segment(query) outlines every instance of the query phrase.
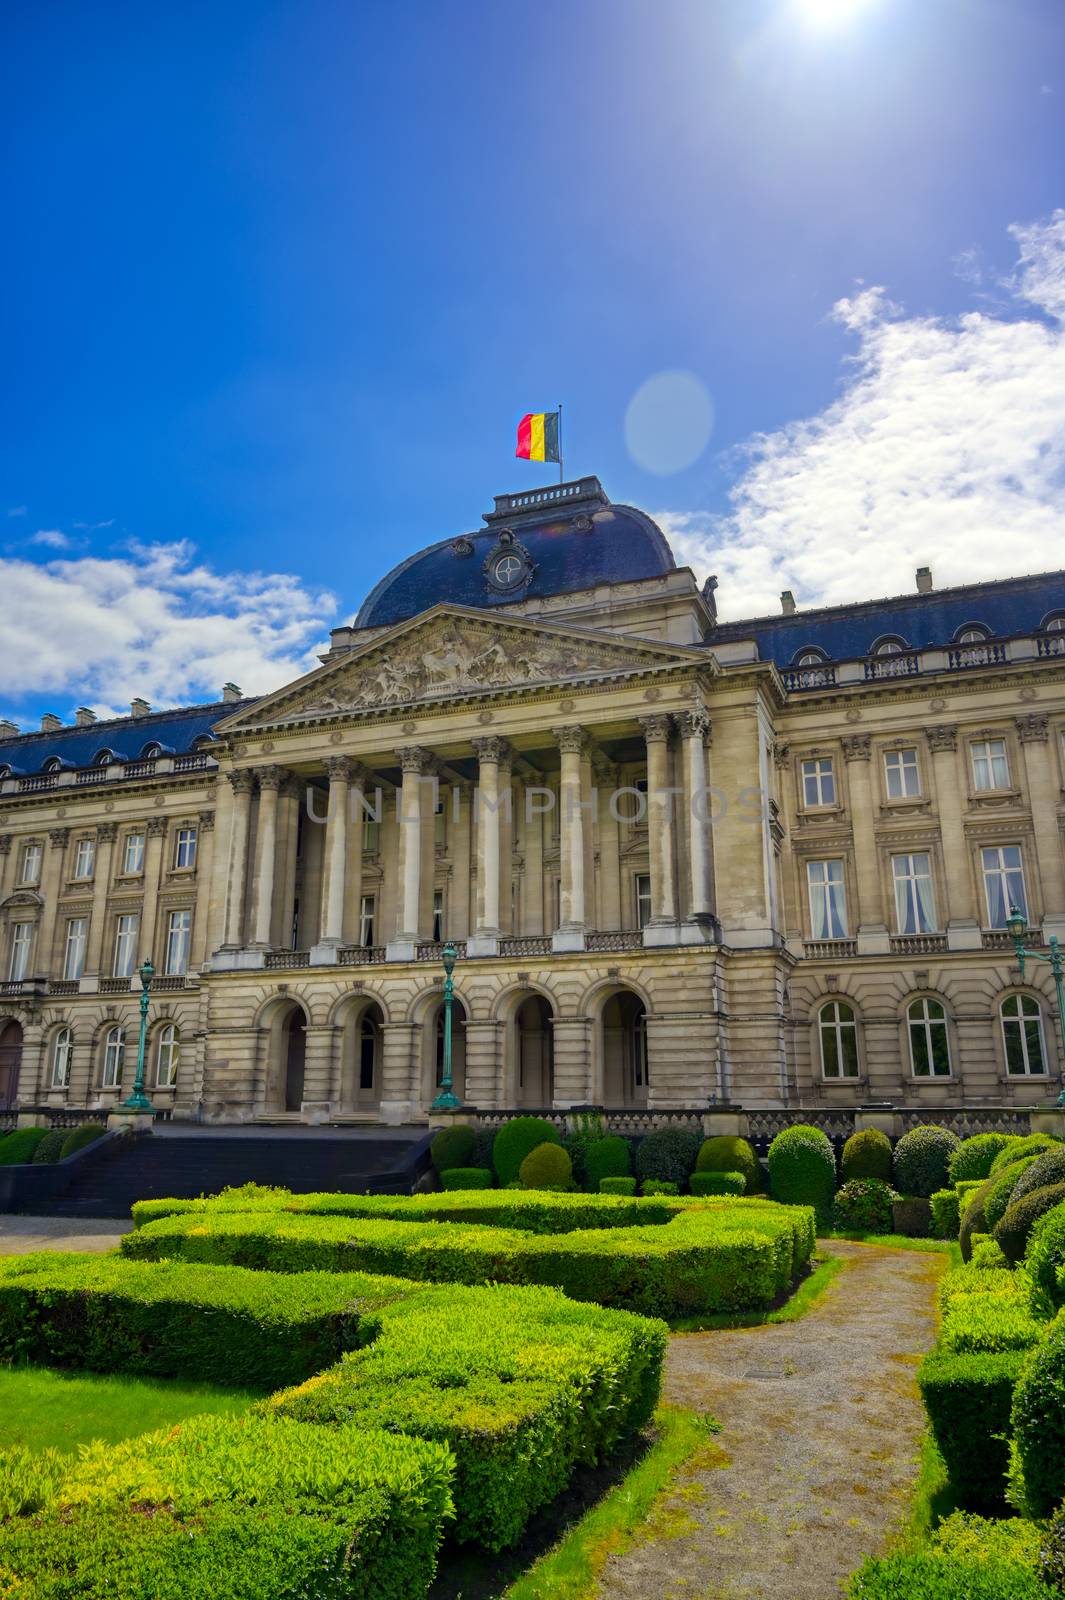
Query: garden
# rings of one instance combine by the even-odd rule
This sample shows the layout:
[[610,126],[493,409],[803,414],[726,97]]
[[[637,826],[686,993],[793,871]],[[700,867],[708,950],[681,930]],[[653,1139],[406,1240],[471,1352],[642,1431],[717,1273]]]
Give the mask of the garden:
[[[665,1358],[792,1323],[796,1338],[836,1270],[873,1244],[889,1274],[904,1248],[939,1267],[937,1335],[916,1372],[929,1432],[913,1518],[853,1542],[852,1600],[1044,1600],[1065,1590],[1065,1146],[1047,1136],[958,1138],[941,1127],[917,1128],[895,1143],[872,1128],[851,1137],[838,1156],[818,1128],[794,1125],[775,1137],[763,1162],[747,1140],[662,1127],[638,1141],[612,1136],[591,1116],[574,1119],[565,1138],[545,1119],[515,1117],[492,1135],[457,1124],[434,1138],[435,1187],[414,1197],[292,1192],[249,1185],[210,1197],[140,1201],[118,1250],[102,1255],[44,1252],[0,1260],[0,1594],[24,1600],[98,1597],[414,1597],[459,1594],[586,1600],[613,1594],[602,1551],[623,1549],[622,1524],[654,1549],[663,1522],[654,1509],[707,1457],[707,1427],[729,1429],[729,1393],[705,1392],[695,1413],[664,1382]],[[696,1522],[685,1512],[692,1561],[702,1562]],[[682,1556],[662,1543],[663,1571]]]

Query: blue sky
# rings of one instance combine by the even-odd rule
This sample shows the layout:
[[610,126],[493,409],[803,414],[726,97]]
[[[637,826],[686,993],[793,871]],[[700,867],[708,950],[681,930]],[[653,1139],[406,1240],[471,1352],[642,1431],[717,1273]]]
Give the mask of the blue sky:
[[[42,710],[210,698],[224,677],[260,691],[290,678],[389,565],[422,544],[475,525],[495,493],[540,482],[544,471],[512,457],[517,418],[564,401],[568,475],[598,471],[611,495],[659,513],[686,560],[720,574],[724,615],[767,609],[785,584],[803,600],[844,599],[910,583],[915,560],[929,560],[939,581],[1061,564],[1065,227],[1065,11],[1058,0],[853,0],[848,15],[817,20],[813,0],[556,0],[533,7],[413,3],[116,4],[9,0],[0,19],[0,179],[4,192],[3,423],[0,433],[0,709],[26,724]],[[650,471],[625,416],[646,381],[676,369],[695,375],[713,403],[714,427],[704,452],[678,471]]]

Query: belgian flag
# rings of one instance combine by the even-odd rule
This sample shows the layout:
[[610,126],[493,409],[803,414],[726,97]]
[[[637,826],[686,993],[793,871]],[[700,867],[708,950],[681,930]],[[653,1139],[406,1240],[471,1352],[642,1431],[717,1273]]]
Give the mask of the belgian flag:
[[526,414],[518,425],[516,457],[539,462],[560,462],[559,447],[559,412]]

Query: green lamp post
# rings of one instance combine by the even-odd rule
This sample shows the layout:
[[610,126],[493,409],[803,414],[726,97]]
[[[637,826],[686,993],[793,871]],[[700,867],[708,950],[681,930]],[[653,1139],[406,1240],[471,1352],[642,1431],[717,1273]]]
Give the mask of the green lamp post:
[[[1006,925],[1014,944],[1022,980],[1024,976],[1025,960],[1030,959],[1046,962],[1050,965],[1056,989],[1059,1029],[1062,1047],[1062,1059],[1065,1063],[1065,985],[1063,981],[1062,954],[1057,937],[1051,934],[1048,941],[1049,954],[1025,948],[1024,942],[1027,926],[1025,917],[1018,907],[1011,905]],[[1065,1107],[1065,1086],[1056,1102]]]
[[434,1111],[460,1110],[461,1102],[453,1092],[452,1041],[452,1017],[454,990],[453,975],[457,954],[454,944],[449,941],[444,946],[442,957],[445,974],[443,997],[444,1009],[443,1063],[441,1083],[430,1108]]
[[140,1002],[140,1019],[136,1076],[131,1094],[123,1103],[123,1109],[133,1112],[153,1113],[154,1108],[145,1092],[145,1075],[148,1014],[150,989],[155,973],[151,960],[147,958],[139,970],[142,987]]

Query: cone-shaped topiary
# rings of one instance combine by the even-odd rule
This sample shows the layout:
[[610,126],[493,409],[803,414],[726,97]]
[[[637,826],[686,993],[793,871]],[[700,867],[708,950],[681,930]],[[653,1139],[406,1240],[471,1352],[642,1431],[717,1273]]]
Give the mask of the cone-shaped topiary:
[[38,1144],[32,1158],[34,1163],[53,1163],[59,1160],[61,1151],[67,1137],[68,1129],[57,1128],[49,1130]]
[[1065,1143],[1038,1156],[1021,1174],[1011,1196],[1011,1203],[1017,1202],[1030,1192],[1054,1183],[1065,1182]]
[[631,1150],[628,1141],[619,1135],[609,1135],[587,1144],[584,1154],[585,1167],[588,1184],[593,1192],[598,1191],[601,1179],[608,1177],[629,1176],[631,1169]]
[[102,1124],[90,1123],[84,1123],[69,1131],[60,1152],[60,1159],[64,1160],[69,1156],[73,1154],[104,1136],[106,1129]]
[[569,1190],[573,1188],[572,1165],[569,1155],[559,1142],[545,1142],[536,1147],[522,1161],[519,1174],[522,1188],[544,1190]]
[[719,1135],[703,1140],[696,1162],[696,1172],[741,1172],[745,1180],[745,1192],[750,1193],[758,1192],[761,1176],[759,1163],[753,1147],[744,1137]]
[[652,1130],[641,1142],[636,1153],[636,1172],[640,1178],[677,1183],[678,1189],[686,1182],[694,1169],[700,1146],[699,1135],[685,1128],[669,1126]]
[[841,1174],[844,1184],[860,1179],[873,1179],[890,1185],[892,1175],[892,1149],[890,1140],[880,1129],[868,1128],[852,1134],[845,1143],[841,1158]]
[[492,1149],[492,1161],[500,1184],[504,1185],[518,1181],[522,1162],[539,1144],[548,1143],[561,1144],[560,1136],[552,1124],[541,1118],[526,1116],[512,1119],[503,1125],[496,1135]]
[[1040,1133],[1026,1136],[1012,1136],[995,1157],[991,1167],[991,1175],[996,1174],[1015,1161],[1029,1156],[1042,1154],[1046,1150],[1055,1148],[1061,1143],[1049,1135]]
[[475,1130],[465,1124],[456,1124],[439,1129],[432,1141],[429,1153],[437,1173],[456,1169],[476,1166],[474,1158],[477,1142]]
[[1013,1200],[993,1231],[993,1236],[1009,1261],[1015,1265],[1023,1259],[1031,1230],[1039,1219],[1065,1200],[1065,1183],[1058,1182],[1033,1191],[1020,1200]]
[[774,1199],[787,1204],[802,1204],[815,1206],[819,1226],[825,1226],[829,1224],[836,1179],[835,1157],[830,1141],[822,1131],[811,1125],[797,1124],[778,1133],[771,1143],[768,1157],[771,1193]]
[[938,1125],[920,1125],[899,1139],[894,1152],[893,1175],[894,1188],[902,1195],[929,1198],[936,1191],[948,1186],[949,1160],[961,1142],[950,1130]]
[[964,1139],[951,1156],[948,1170],[950,1183],[955,1185],[961,1181],[986,1179],[990,1174],[993,1160],[1011,1141],[1011,1136],[998,1133],[983,1133]]

